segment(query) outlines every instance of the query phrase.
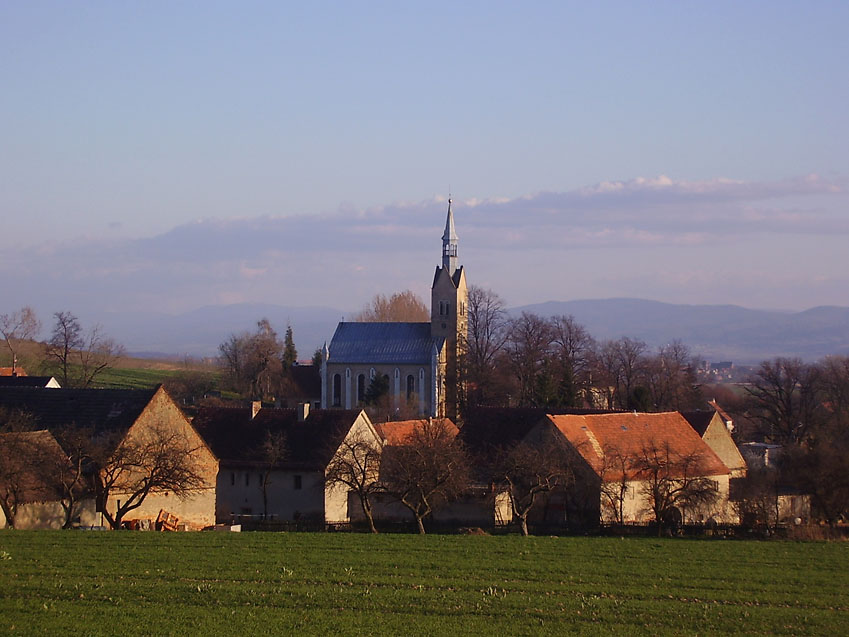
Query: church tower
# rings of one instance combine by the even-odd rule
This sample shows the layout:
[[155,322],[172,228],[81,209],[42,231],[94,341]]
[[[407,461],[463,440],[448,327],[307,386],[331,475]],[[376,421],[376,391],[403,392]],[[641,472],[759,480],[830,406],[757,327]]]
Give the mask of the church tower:
[[458,237],[456,233],[450,198],[444,233],[442,237],[442,265],[437,267],[432,287],[431,324],[431,334],[435,343],[444,343],[445,353],[445,371],[440,396],[444,398],[444,415],[456,421],[461,390],[458,361],[467,337],[467,288],[464,267],[458,265]]

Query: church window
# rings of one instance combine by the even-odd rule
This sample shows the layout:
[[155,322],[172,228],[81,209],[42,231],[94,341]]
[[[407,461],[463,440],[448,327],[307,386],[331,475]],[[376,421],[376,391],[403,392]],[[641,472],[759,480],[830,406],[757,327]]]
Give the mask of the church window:
[[337,373],[333,375],[332,400],[332,404],[335,408],[341,406],[341,375]]
[[297,474],[293,476],[293,486],[295,490],[299,490],[302,489],[302,476]]
[[406,382],[406,397],[408,401],[412,400],[415,396],[415,377],[411,374],[407,375]]
[[357,377],[357,399],[358,403],[363,403],[365,395],[365,375],[360,373]]
[[245,486],[249,486],[250,482],[250,476],[249,472],[246,471],[245,474]]

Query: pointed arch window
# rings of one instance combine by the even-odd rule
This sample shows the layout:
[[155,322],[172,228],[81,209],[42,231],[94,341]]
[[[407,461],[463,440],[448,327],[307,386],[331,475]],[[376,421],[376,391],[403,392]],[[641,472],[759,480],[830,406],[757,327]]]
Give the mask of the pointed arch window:
[[332,404],[335,408],[341,406],[341,375],[337,373],[333,376],[332,399]]
[[406,376],[406,397],[407,401],[413,400],[416,395],[415,384],[415,379],[414,375],[410,374]]
[[361,373],[357,377],[357,403],[363,403],[365,399],[365,392],[366,390],[365,375]]

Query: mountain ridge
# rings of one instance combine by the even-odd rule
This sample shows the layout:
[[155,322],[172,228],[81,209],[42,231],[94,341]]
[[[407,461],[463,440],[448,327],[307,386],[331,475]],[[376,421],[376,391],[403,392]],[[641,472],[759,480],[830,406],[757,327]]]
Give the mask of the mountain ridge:
[[[599,341],[627,336],[644,340],[652,349],[678,338],[688,345],[694,353],[707,360],[730,360],[744,365],[779,356],[794,356],[813,361],[829,354],[849,354],[849,307],[826,305],[795,311],[752,309],[730,304],[673,304],[650,300],[625,297],[621,298],[551,301],[508,308],[508,313],[513,317],[524,311],[546,316],[570,314]],[[232,334],[253,330],[258,320],[266,317],[281,336],[291,323],[300,358],[309,358],[316,349],[331,339],[338,322],[351,313],[327,306],[303,306],[268,304],[239,303],[224,305],[206,305],[181,314],[116,312],[97,317],[108,333],[131,352],[203,357],[216,355],[220,344]]]

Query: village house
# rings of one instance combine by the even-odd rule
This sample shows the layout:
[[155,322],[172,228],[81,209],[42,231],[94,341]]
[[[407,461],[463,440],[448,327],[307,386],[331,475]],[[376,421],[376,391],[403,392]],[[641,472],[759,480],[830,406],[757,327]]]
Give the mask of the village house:
[[[462,526],[479,526],[488,528],[504,524],[509,517],[509,503],[503,494],[494,494],[490,484],[478,482],[472,479],[462,496],[449,502],[438,502],[433,513],[427,518],[438,524]],[[383,448],[384,458],[388,458],[396,449],[412,443],[416,429],[424,426],[428,421],[420,419],[395,421],[376,424],[375,427],[383,439]],[[375,497],[375,519],[396,522],[407,522],[414,519],[410,510],[398,501],[396,497],[387,493]],[[451,439],[457,438],[460,432],[456,425],[448,418],[430,420],[428,423],[444,429]],[[474,462],[475,458],[469,457],[470,464]],[[381,479],[386,480],[382,474]]]
[[747,464],[739,449],[733,439],[729,427],[730,420],[723,416],[724,412],[718,410],[702,410],[681,412],[681,414],[702,439],[718,456],[731,472],[730,476],[732,481],[746,476],[747,470]]
[[[654,522],[657,492],[664,498],[665,514],[672,522],[703,523],[710,521],[729,524],[738,520],[729,500],[729,482],[731,471],[678,412],[649,413],[616,412],[604,414],[572,414],[548,415],[539,427],[560,432],[583,462],[576,463],[576,488],[590,511],[597,509],[601,522],[640,523]],[[550,504],[549,515],[557,508]]]
[[[186,528],[202,528],[214,524],[216,460],[203,441],[162,386],[149,390],[10,388],[0,389],[0,407],[28,414],[39,429],[47,430],[58,440],[71,428],[85,429],[94,440],[103,440],[109,448],[103,450],[104,457],[119,458],[133,450],[133,465],[111,466],[113,483],[104,502],[102,497],[97,510],[93,511],[90,497],[84,501],[74,520],[75,524],[85,526],[106,526],[106,513],[113,517],[121,505],[142,498],[141,505],[127,512],[126,518],[154,523],[164,511]],[[155,484],[146,473],[154,469],[139,462],[139,457],[152,456],[156,443],[172,445],[174,452],[184,451],[179,461],[190,461],[192,471],[196,477],[193,488],[179,496],[172,491],[155,488],[140,494],[138,486],[146,481]],[[101,483],[110,479],[104,476],[108,468],[97,466]],[[41,526],[55,526],[53,522]]]
[[368,439],[378,446],[382,442],[364,411],[311,409],[308,403],[294,408],[262,408],[258,402],[249,407],[239,408],[202,408],[192,422],[218,459],[219,467],[216,483],[215,517],[218,523],[246,522],[260,520],[324,524],[348,523],[351,518],[348,489],[327,483],[326,474],[329,463],[345,442],[354,439]]

